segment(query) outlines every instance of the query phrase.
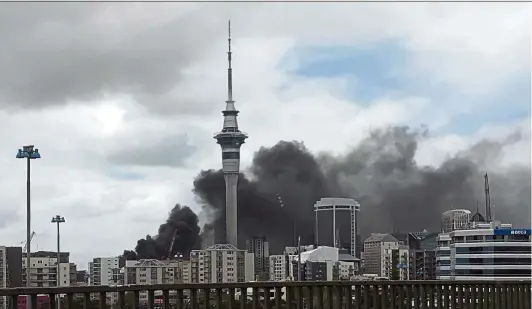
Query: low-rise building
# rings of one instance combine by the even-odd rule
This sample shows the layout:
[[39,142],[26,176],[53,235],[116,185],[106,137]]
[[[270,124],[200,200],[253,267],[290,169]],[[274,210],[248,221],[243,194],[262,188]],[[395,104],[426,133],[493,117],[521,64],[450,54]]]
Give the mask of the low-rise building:
[[[350,255],[346,250],[333,247],[319,246],[317,248],[303,252],[299,255],[289,255],[288,257],[291,263],[291,268],[288,277],[294,280],[298,280],[298,269],[301,273],[301,279],[311,281],[351,280],[358,272],[360,260]],[[301,257],[301,266],[298,262]]]
[[[188,276],[188,274],[183,275],[183,269],[188,265],[188,261],[178,260],[166,260],[144,259],[139,260],[127,260],[123,269],[123,279],[124,285],[141,285],[164,284],[172,284],[189,283],[182,280]],[[145,290],[139,293],[139,301],[145,304],[148,300],[148,294]]]

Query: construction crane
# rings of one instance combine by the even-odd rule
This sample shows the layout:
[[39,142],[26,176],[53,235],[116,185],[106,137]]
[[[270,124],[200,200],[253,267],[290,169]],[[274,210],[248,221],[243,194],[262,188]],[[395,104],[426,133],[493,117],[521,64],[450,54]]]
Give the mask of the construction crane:
[[174,234],[171,241],[169,245],[167,258],[168,260],[172,258],[172,251],[175,240],[178,232],[177,227],[174,232]]
[[[20,242],[21,245],[24,244],[23,252],[27,252],[27,242],[25,241]],[[30,236],[30,241],[32,240],[35,234],[35,230],[34,232],[33,230]]]
[[[293,236],[294,246],[296,246],[297,242],[297,236],[296,238],[297,230],[296,221],[294,217],[293,228]],[[280,194],[278,193],[276,194],[278,201],[278,202],[281,208],[284,208],[285,206],[284,202]]]

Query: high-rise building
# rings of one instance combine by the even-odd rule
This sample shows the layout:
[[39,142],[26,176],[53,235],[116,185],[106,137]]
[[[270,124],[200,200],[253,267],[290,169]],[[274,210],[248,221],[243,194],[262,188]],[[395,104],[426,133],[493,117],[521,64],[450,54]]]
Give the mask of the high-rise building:
[[347,198],[332,198],[330,197],[321,199],[314,204],[315,218],[315,243],[319,246],[326,246],[347,249],[352,256],[356,257],[357,253],[357,214],[360,210],[360,204],[355,200]]
[[[232,75],[231,58],[232,54],[231,49],[230,22],[229,27],[228,76],[228,96],[225,109],[222,113],[224,117],[223,127],[221,132],[216,133],[214,137],[222,150],[222,165],[224,174],[226,193],[225,216],[225,223],[224,227],[225,233],[225,241],[222,243],[230,244],[238,248],[238,240],[237,236],[238,232],[237,217],[237,190],[240,162],[240,148],[247,138],[247,134],[240,131],[238,127],[237,117],[239,112],[235,107],[235,102],[232,95]],[[216,233],[222,233],[221,229],[219,226]],[[220,240],[220,235],[215,236],[216,240]]]
[[92,262],[89,262],[89,285],[100,285],[109,286],[116,285],[120,284],[120,278],[119,257],[95,257]]
[[[438,279],[469,280],[528,280],[532,277],[531,254],[531,229],[513,229],[511,225],[494,221],[489,223],[472,223],[469,229],[458,229],[443,235],[448,238],[448,242],[443,243],[443,236],[439,239],[443,248],[449,248],[450,258],[443,260],[441,256],[438,257],[439,274]],[[447,266],[449,270],[448,276],[442,276],[442,266]]]
[[[35,252],[32,252],[30,258],[30,266],[31,283],[32,287],[57,287],[57,281],[59,281],[59,286],[72,286],[76,281],[76,276],[77,270],[75,264],[69,262],[69,252],[61,252],[59,264],[60,268],[60,278],[57,278],[57,253],[49,251],[39,251]],[[21,254],[22,260],[22,273],[23,285],[26,286],[26,253]]]
[[255,275],[257,280],[264,281],[268,280],[269,274],[269,265],[268,267],[269,259],[269,246],[267,241],[265,237],[252,237],[247,240],[246,247],[248,253],[254,253],[254,259]]
[[364,274],[371,274],[383,277],[388,277],[388,273],[390,270],[385,267],[386,261],[386,250],[391,250],[399,248],[400,242],[393,235],[389,234],[372,233],[364,242]]
[[242,282],[252,281],[255,279],[254,268],[254,258],[253,253],[249,253],[245,250],[239,250],[233,245],[214,245],[202,250],[192,250],[190,254],[191,283],[219,283]]

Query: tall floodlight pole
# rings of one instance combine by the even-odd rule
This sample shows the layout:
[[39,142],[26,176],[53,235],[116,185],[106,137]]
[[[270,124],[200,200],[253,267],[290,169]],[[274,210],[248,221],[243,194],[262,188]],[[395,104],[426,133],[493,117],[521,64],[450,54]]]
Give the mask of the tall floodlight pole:
[[60,285],[60,223],[64,223],[65,221],[64,217],[62,217],[58,215],[54,216],[56,217],[53,217],[51,222],[57,224],[57,287],[61,286]]
[[[26,243],[26,286],[31,287],[30,255],[31,251],[31,188],[31,166],[30,161],[34,159],[40,159],[41,157],[39,151],[33,145],[23,146],[23,148],[18,150],[16,157],[18,159],[27,159],[27,190],[26,194],[27,204],[26,211],[27,211],[26,234],[27,238]],[[31,309],[31,298],[29,294],[27,297],[26,304],[28,309]]]
[[[51,222],[57,224],[57,265],[56,282],[56,286],[60,288],[60,279],[61,281],[60,271],[61,267],[60,266],[60,223],[64,223],[65,221],[64,217],[62,217],[58,215],[56,215],[56,216],[52,218]],[[57,308],[60,309],[60,304],[61,300],[58,293],[57,306]]]

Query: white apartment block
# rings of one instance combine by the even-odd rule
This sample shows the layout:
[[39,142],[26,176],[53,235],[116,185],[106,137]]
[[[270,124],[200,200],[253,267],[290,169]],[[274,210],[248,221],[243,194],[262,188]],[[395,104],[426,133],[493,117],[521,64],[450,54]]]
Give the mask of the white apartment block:
[[[30,273],[31,277],[30,279],[32,287],[57,287],[57,257],[47,256],[32,257],[30,259]],[[75,279],[76,269],[74,264],[67,262],[60,263],[60,271],[59,286],[70,286],[72,275],[73,275]],[[26,285],[25,281],[26,271],[26,259],[23,257],[22,264],[23,284]]]
[[364,273],[375,275],[382,277],[389,277],[389,269],[385,268],[386,262],[386,250],[399,249],[399,241],[390,234],[372,233],[364,242]]
[[283,281],[287,279],[287,256],[283,255],[270,255],[269,258],[269,280],[272,281]]
[[89,285],[100,285],[109,286],[116,285],[120,284],[120,279],[119,257],[98,257],[94,258],[92,262],[89,262]]
[[241,282],[253,281],[255,276],[254,269],[254,253],[249,253],[245,250],[240,250],[231,245],[221,244],[217,244],[202,250],[193,250],[190,255],[191,279],[191,283],[218,283]]

